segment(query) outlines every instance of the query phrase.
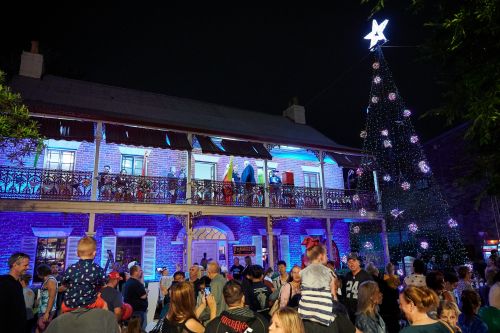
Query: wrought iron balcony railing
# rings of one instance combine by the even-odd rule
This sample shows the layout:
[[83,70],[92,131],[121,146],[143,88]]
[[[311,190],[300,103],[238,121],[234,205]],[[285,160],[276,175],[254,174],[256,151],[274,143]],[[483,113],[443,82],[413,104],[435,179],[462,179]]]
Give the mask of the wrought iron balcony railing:
[[269,189],[270,195],[270,207],[277,208],[313,209],[319,209],[323,207],[322,202],[322,192],[321,188],[315,188],[301,187],[289,185],[283,185],[270,185]]
[[249,207],[265,207],[265,187],[259,184],[231,183],[221,181],[217,181],[194,179],[191,183],[191,199],[193,204],[206,205],[230,206]]
[[377,210],[377,203],[375,193],[371,192],[366,192],[354,190],[334,189],[329,189],[327,188],[325,192],[326,209],[331,210],[359,210],[364,207],[367,210],[373,211]]
[[21,168],[0,166],[0,198],[23,199],[63,200],[72,200],[83,201],[90,200],[91,194],[92,172],[52,170],[33,168]]

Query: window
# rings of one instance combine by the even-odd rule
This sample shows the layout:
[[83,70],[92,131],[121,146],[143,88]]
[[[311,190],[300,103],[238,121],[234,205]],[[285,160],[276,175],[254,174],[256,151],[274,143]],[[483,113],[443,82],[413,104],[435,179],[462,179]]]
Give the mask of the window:
[[117,237],[116,246],[115,262],[120,263],[125,268],[129,263],[133,261],[137,261],[141,264],[142,246],[142,237]]
[[212,180],[212,181],[216,180],[216,164],[211,162],[197,161],[195,163],[195,178],[197,179]]
[[313,188],[319,188],[320,186],[319,178],[319,173],[313,172],[304,172],[304,187]]
[[57,170],[72,171],[74,168],[75,155],[75,151],[70,150],[48,149],[45,162],[45,169]]
[[122,160],[121,169],[122,169],[126,170],[128,176],[129,175],[138,175],[138,176],[142,175],[143,168],[144,164],[144,156],[128,155],[122,155]]
[[[57,263],[61,271],[64,269],[65,263],[66,252],[67,238],[38,238],[37,243],[37,247],[35,263],[35,272],[37,267],[41,264],[46,264],[50,265],[53,263]],[[41,281],[35,273],[34,282],[39,282]]]

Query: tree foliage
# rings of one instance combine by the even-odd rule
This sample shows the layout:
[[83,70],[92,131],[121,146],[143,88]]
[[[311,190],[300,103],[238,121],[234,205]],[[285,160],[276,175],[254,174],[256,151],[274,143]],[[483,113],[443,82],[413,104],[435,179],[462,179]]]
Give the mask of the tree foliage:
[[[427,114],[444,115],[450,125],[467,121],[471,124],[464,138],[471,143],[472,154],[476,157],[476,167],[470,174],[470,179],[487,178],[483,194],[500,195],[500,111],[500,41],[500,2],[496,0],[475,0],[455,1],[433,0],[412,0],[408,6],[412,14],[420,16],[424,28],[431,34],[422,49],[426,59],[440,65],[442,69],[437,78],[444,88],[443,103]],[[362,0],[362,3],[373,3],[373,14],[383,9],[388,3],[383,0]]]
[[23,159],[40,149],[43,145],[43,141],[38,131],[38,123],[30,118],[28,108],[22,103],[20,95],[12,92],[5,84],[5,74],[0,70],[0,151],[6,155],[8,159],[20,165],[23,165]]

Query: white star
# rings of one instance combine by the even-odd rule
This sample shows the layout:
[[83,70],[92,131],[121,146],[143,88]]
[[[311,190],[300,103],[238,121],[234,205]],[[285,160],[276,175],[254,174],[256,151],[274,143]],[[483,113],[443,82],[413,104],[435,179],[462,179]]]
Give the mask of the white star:
[[385,41],[387,40],[383,33],[383,31],[385,28],[388,22],[386,18],[379,26],[375,19],[374,21],[373,19],[372,26],[372,31],[363,38],[371,40],[369,49],[371,49],[381,40]]

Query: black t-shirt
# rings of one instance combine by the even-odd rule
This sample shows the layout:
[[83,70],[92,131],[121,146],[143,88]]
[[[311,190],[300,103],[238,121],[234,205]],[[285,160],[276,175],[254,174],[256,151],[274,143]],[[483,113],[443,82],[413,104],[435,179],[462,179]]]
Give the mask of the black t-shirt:
[[141,282],[134,278],[130,278],[125,284],[123,288],[124,302],[125,302],[131,305],[134,311],[146,311],[148,306],[147,299],[141,299],[141,296],[145,295],[146,291],[144,286]]
[[251,283],[250,287],[247,292],[245,298],[246,302],[251,310],[258,313],[262,313],[263,315],[267,315],[269,308],[269,297],[272,292],[270,288],[265,285],[262,281]]
[[230,271],[232,274],[234,279],[241,280],[242,277],[242,273],[244,269],[245,268],[241,265],[235,266],[237,265],[233,265],[230,269]]
[[25,328],[27,316],[22,287],[19,281],[18,281],[9,274],[0,276],[0,322],[2,326],[2,331],[9,332],[22,332]]
[[354,333],[356,330],[355,326],[352,323],[347,316],[343,315],[337,315],[334,321],[328,326],[323,325],[319,323],[305,320],[303,322],[306,333]]
[[114,288],[107,286],[101,290],[101,296],[106,302],[109,310],[113,312],[115,308],[120,308],[122,305],[122,296],[119,291]]
[[355,276],[351,273],[353,272],[349,272],[345,275],[342,291],[342,296],[344,300],[344,304],[346,307],[352,320],[354,317],[357,310],[358,298],[358,290],[361,283],[366,281],[373,280],[372,276],[364,270],[359,271]]

